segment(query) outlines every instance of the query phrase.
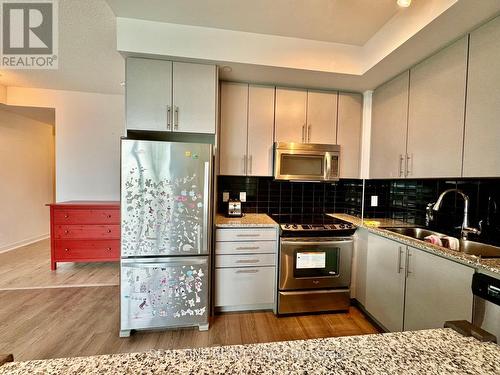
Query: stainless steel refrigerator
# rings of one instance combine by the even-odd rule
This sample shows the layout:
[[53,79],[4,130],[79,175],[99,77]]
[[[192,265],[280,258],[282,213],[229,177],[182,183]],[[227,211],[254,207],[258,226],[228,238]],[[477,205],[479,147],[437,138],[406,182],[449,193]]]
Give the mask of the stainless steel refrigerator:
[[200,330],[208,330],[209,300],[209,258],[211,243],[211,210],[213,145],[143,140],[122,139],[121,152],[121,321],[120,337],[129,336],[131,330],[193,326],[198,326]]

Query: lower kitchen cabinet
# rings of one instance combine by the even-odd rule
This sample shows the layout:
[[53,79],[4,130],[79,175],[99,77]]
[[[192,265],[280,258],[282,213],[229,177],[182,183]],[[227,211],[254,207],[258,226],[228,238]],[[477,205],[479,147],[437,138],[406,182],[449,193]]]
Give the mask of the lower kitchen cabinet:
[[447,320],[466,320],[471,321],[473,296],[471,289],[471,285],[474,269],[470,267],[452,261],[371,233],[368,236],[366,255],[366,292],[364,304],[365,310],[385,328],[389,331],[400,331],[441,328]]
[[250,228],[246,227],[236,228],[221,228],[216,230],[215,263],[215,296],[214,300],[216,309],[220,311],[239,311],[265,309],[275,309],[276,287],[276,262],[278,242],[277,230],[273,228]]
[[474,269],[408,246],[407,261],[406,298],[405,305],[404,330],[412,330],[442,328],[446,320],[465,320],[472,321],[473,297],[471,290],[471,283]]
[[272,308],[275,292],[274,288],[275,266],[268,266],[266,267],[245,267],[217,268],[215,274],[215,286],[216,290],[215,299],[215,306],[233,310],[257,309],[261,308],[266,309]]
[[405,294],[405,272],[403,260],[406,246],[394,241],[375,235],[370,235],[368,239],[368,245],[366,275],[366,290],[365,307],[374,318],[389,331],[403,331],[403,326],[404,300]]

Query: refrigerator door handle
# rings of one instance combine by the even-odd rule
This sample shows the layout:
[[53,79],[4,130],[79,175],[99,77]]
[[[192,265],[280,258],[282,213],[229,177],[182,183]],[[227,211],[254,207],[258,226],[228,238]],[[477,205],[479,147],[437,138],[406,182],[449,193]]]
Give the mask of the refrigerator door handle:
[[191,257],[176,257],[154,258],[142,258],[138,259],[136,258],[122,259],[121,263],[127,267],[137,268],[152,267],[159,267],[167,265],[205,264],[207,259],[203,258],[195,258]]
[[208,232],[209,210],[209,206],[210,184],[210,162],[204,162],[204,181],[203,204],[203,217],[202,240],[202,245],[201,252],[208,253]]

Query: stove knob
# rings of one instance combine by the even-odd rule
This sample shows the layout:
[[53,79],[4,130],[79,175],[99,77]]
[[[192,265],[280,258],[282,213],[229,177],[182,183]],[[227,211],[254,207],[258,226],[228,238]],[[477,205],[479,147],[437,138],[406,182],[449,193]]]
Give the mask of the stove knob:
[[287,225],[286,223],[284,226],[285,229],[288,229],[289,227],[288,223]]
[[341,229],[345,228],[345,225],[344,224],[340,224],[339,226]]
[[294,229],[298,229],[298,228],[297,224],[293,224],[292,227]]

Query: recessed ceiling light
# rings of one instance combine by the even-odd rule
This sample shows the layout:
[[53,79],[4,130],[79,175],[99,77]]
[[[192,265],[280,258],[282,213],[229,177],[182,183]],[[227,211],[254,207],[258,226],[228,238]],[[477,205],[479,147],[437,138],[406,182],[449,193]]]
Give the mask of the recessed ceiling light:
[[228,73],[232,72],[232,68],[229,66],[223,66],[222,69],[224,72]]
[[401,7],[409,7],[411,4],[411,0],[397,0],[397,4]]

